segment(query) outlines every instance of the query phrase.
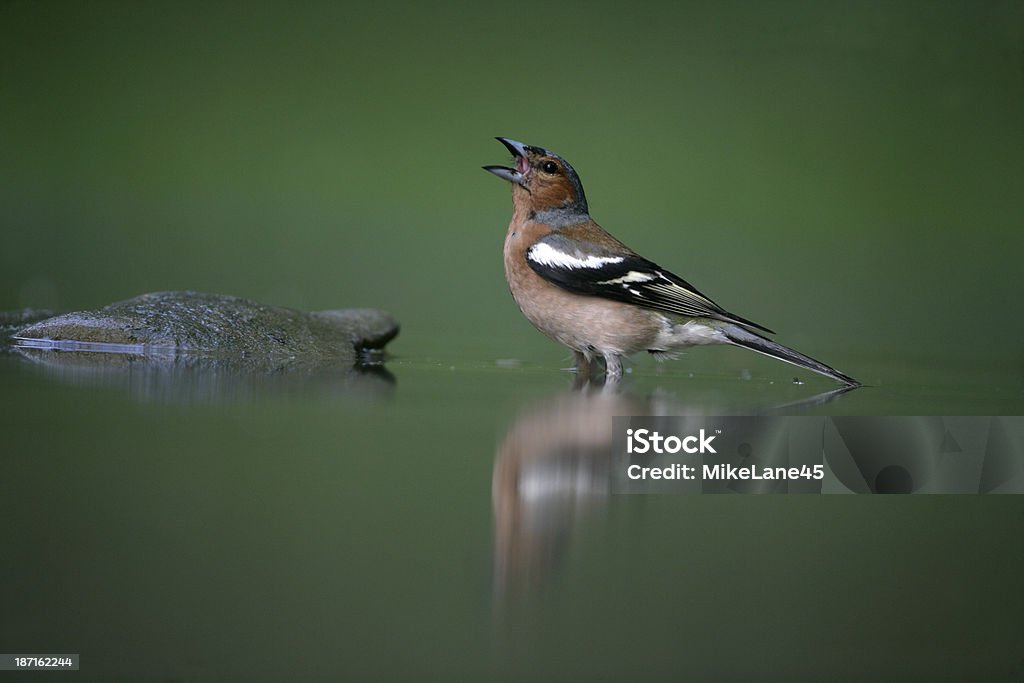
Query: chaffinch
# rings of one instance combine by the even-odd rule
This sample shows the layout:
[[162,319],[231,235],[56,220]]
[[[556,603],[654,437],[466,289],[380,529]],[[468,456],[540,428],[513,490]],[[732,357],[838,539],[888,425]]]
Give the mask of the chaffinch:
[[622,377],[621,357],[642,351],[668,358],[674,351],[695,345],[726,344],[740,346],[827,376],[852,387],[861,385],[856,380],[820,362],[762,336],[773,331],[726,311],[683,279],[639,255],[603,229],[590,217],[582,183],[569,163],[549,150],[498,137],[514,156],[514,168],[487,165],[483,168],[512,184],[513,213],[504,244],[504,267],[510,290],[522,313],[541,333],[573,350],[578,372],[588,374],[595,359],[603,359],[606,379],[614,381]]

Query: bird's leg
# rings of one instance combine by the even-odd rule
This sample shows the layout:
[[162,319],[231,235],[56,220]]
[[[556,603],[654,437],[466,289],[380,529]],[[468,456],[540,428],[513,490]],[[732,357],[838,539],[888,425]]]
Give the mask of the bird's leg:
[[577,378],[584,381],[589,379],[591,372],[591,363],[589,357],[582,352],[573,350],[574,356]]
[[606,370],[605,375],[606,382],[614,383],[620,380],[622,376],[622,366],[621,359],[615,354],[603,355]]

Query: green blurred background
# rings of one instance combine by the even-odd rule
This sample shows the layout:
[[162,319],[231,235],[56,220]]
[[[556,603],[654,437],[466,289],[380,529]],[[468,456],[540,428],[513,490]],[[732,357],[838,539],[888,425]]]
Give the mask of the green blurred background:
[[405,324],[394,351],[409,356],[434,350],[560,360],[565,354],[530,328],[515,309],[503,282],[500,249],[510,212],[509,188],[478,167],[508,159],[495,134],[549,147],[571,160],[583,179],[595,218],[627,243],[684,276],[728,308],[780,331],[780,339],[851,372],[862,355],[926,354],[944,361],[983,359],[1021,376],[1020,255],[1024,240],[1024,8],[1022,2],[850,2],[499,3],[15,2],[0,4],[0,221],[0,310],[24,306],[81,310],[151,290],[194,289],[240,295],[275,304],[310,309],[355,305],[388,308]]

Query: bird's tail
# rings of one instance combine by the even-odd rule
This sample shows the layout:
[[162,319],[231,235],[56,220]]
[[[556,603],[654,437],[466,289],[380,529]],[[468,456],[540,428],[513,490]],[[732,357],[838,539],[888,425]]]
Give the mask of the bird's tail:
[[730,324],[720,328],[731,343],[818,373],[843,383],[850,387],[862,386],[860,382],[816,360],[775,342],[735,325]]

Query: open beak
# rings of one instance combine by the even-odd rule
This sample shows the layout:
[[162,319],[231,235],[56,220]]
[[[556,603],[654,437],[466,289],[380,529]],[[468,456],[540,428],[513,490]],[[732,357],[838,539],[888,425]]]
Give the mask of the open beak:
[[528,156],[528,146],[523,143],[503,137],[496,137],[515,157],[515,168],[494,165],[481,167],[485,170],[509,182],[526,187],[526,177],[530,171]]

